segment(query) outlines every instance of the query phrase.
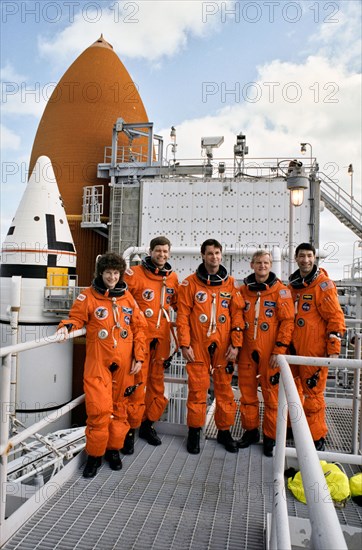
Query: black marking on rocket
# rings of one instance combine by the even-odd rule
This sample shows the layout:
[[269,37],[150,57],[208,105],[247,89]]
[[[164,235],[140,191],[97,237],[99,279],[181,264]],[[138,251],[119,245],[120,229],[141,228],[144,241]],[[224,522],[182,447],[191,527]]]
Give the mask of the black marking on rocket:
[[62,250],[74,252],[75,250],[73,244],[56,240],[55,219],[54,215],[50,214],[46,214],[46,224],[47,234],[48,248],[55,250]]
[[15,228],[15,226],[11,226],[8,231],[7,236],[13,235]]
[[[0,267],[0,277],[4,277],[21,276],[28,279],[47,279],[47,270],[48,266],[36,266],[32,265],[12,264],[2,264]],[[71,275],[75,274],[76,272],[75,268],[68,267],[68,274]]]

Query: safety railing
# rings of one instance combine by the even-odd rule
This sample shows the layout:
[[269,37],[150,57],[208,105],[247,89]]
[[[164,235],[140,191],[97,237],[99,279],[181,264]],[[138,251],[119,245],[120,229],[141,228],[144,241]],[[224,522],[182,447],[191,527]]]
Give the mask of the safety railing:
[[[49,414],[41,420],[17,434],[9,438],[11,415],[15,408],[15,404],[11,402],[11,358],[15,354],[62,341],[65,336],[55,335],[41,339],[18,344],[6,347],[0,350],[1,363],[0,378],[0,397],[1,411],[0,434],[0,485],[1,489],[0,510],[0,526],[1,536],[0,545],[7,539],[2,537],[7,537],[6,530],[6,494],[8,462],[8,454],[11,449],[53,422],[57,421],[62,416],[79,405],[84,401],[84,394],[65,405]],[[71,338],[79,337],[86,333],[86,329],[84,328],[73,332],[68,336]]]
[[[345,463],[362,465],[361,450],[361,432],[358,438],[358,417],[361,399],[360,392],[360,370],[362,366],[362,359],[341,359],[289,356],[279,355],[278,360],[281,374],[279,390],[277,429],[274,463],[274,492],[270,539],[268,548],[275,550],[282,548],[286,550],[291,549],[291,545],[285,488],[284,472],[286,455],[297,457],[303,480],[303,484],[306,497],[311,527],[311,547],[316,550],[323,550],[329,548],[347,549],[347,547],[337,515],[329,493],[319,461],[319,457]],[[351,454],[320,452],[316,451],[306,418],[289,364],[342,367],[347,363],[349,368],[355,369],[355,376],[352,429],[353,429]],[[286,449],[286,437],[288,410],[290,418],[295,444],[295,449]],[[361,351],[361,334],[359,334],[356,349],[356,357],[360,357]],[[319,498],[315,499],[315,487],[318,487]]]

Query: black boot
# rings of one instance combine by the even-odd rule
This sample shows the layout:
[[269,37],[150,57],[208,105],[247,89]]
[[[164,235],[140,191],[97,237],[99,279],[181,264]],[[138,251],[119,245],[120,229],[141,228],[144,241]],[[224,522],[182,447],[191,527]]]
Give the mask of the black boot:
[[195,428],[189,427],[187,443],[187,451],[191,454],[199,454],[200,452],[200,434],[201,428]]
[[104,456],[105,460],[110,463],[109,464],[111,469],[117,471],[122,469],[122,462],[118,450],[106,450],[106,452]]
[[135,433],[134,429],[130,429],[127,434],[124,441],[123,447],[121,450],[122,454],[127,455],[132,455],[134,452],[134,447]]
[[139,431],[139,437],[146,440],[150,445],[157,446],[162,444],[161,440],[158,436],[156,431],[153,427],[153,422],[147,419],[142,422]]
[[325,440],[322,436],[319,440],[314,441],[314,444],[317,451],[324,451],[325,449]]
[[246,430],[241,438],[237,442],[238,449],[239,448],[246,448],[250,446],[252,444],[258,443],[260,438],[260,434],[258,428],[257,428],[250,430]]
[[95,477],[97,473],[97,469],[101,466],[101,461],[102,461],[101,457],[96,457],[88,455],[87,462],[85,467],[83,471],[83,477],[88,478]]
[[218,430],[217,438],[217,442],[224,445],[226,451],[233,453],[237,453],[238,452],[238,448],[237,443],[232,437],[229,430]]
[[273,449],[275,445],[275,440],[271,438],[270,438],[264,434],[263,435],[263,449],[264,455],[268,457],[272,457],[273,455]]

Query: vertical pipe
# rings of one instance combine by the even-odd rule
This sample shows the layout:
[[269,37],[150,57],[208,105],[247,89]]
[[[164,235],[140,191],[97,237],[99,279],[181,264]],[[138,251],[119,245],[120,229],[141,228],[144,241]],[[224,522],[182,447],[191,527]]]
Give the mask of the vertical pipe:
[[[9,425],[11,413],[10,400],[11,361],[11,355],[8,355],[2,359],[2,363],[0,373],[1,384],[0,385],[0,402],[1,406],[0,433],[0,445],[3,446],[8,444],[9,436]],[[5,452],[2,456],[0,462],[0,486],[1,490],[0,509],[0,527],[5,524],[6,502],[7,465],[7,453]]]
[[288,255],[288,262],[289,266],[288,273],[289,277],[293,272],[293,254],[294,250],[293,239],[294,217],[294,206],[292,203],[292,195],[290,191],[289,219],[289,232]]

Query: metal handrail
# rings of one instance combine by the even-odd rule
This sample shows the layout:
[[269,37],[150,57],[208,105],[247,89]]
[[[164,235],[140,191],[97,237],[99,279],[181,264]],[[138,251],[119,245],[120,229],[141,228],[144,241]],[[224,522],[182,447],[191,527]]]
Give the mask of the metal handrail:
[[[0,380],[0,401],[2,410],[1,414],[0,431],[0,488],[6,492],[0,500],[0,527],[5,524],[6,502],[7,462],[7,457],[10,450],[14,445],[20,443],[46,425],[59,419],[59,417],[67,413],[73,408],[79,405],[84,400],[84,396],[81,396],[69,403],[15,436],[9,440],[9,425],[11,413],[13,407],[10,401],[11,375],[11,357],[14,354],[63,341],[65,336],[55,334],[45,338],[9,346],[5,347],[0,350],[1,363]],[[70,339],[84,335],[87,329],[83,328],[69,334]],[[10,404],[6,408],[5,404]]]
[[362,205],[352,196],[335,182],[326,174],[322,172],[318,172],[318,176],[323,184],[321,191],[323,192],[348,214],[354,219],[360,223],[362,222]]
[[[340,524],[325,481],[324,475],[319,462],[319,456],[325,453],[317,453],[289,364],[324,366],[347,366],[359,372],[362,367],[362,361],[356,359],[352,360],[325,358],[288,356],[278,355],[281,376],[279,390],[277,428],[274,467],[274,493],[270,543],[270,548],[275,550],[282,548],[287,550],[291,548],[287,507],[284,491],[284,477],[286,446],[286,433],[288,413],[290,407],[290,417],[299,465],[302,475],[311,526],[311,544],[314,549],[337,548],[342,550],[347,548]],[[353,454],[350,462],[362,464],[361,454]],[[354,402],[354,406],[358,411],[359,384],[357,384]],[[353,414],[353,421],[357,430],[358,422],[357,415]],[[315,499],[315,489],[317,485],[320,498]],[[359,334],[359,344],[357,354],[361,350]],[[347,455],[343,455],[345,463]]]

